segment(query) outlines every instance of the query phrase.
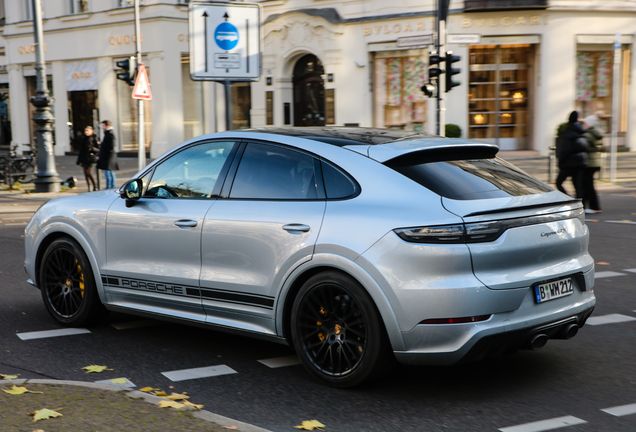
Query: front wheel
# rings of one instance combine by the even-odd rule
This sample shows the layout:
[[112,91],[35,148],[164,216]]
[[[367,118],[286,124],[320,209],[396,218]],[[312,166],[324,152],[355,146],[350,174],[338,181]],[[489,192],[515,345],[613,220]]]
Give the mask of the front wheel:
[[329,386],[343,388],[356,386],[377,376],[386,367],[391,354],[385,329],[378,311],[370,296],[359,283],[347,275],[337,272],[324,272],[311,277],[301,288],[294,302],[292,313],[292,337],[295,349],[306,369],[315,377]]
[[90,324],[105,316],[106,310],[99,299],[93,273],[89,261],[81,248],[75,241],[68,238],[61,238],[52,242],[45,251],[41,262],[39,276],[39,285],[45,305],[50,314],[60,323],[69,326],[81,326]]

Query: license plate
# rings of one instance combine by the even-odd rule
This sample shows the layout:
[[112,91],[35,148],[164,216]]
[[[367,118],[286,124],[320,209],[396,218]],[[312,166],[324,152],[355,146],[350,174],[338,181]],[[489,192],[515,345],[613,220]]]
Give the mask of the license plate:
[[537,304],[573,294],[573,288],[571,278],[566,278],[541,284],[534,286]]

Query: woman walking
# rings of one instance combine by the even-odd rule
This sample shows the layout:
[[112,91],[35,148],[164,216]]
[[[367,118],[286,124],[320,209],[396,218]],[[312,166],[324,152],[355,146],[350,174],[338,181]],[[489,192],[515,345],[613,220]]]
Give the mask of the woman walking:
[[98,168],[104,171],[106,182],[106,189],[114,188],[116,177],[114,171],[119,169],[115,143],[115,137],[113,132],[112,123],[108,120],[101,121],[101,123],[104,134],[102,143],[100,147],[99,156],[97,164]]
[[94,191],[99,189],[94,178],[92,173],[96,160],[96,155],[99,150],[99,143],[92,127],[87,125],[84,130],[85,135],[80,144],[78,156],[76,164],[82,166],[87,183],[88,191],[91,191],[91,184]]
[[585,213],[593,214],[601,212],[600,203],[594,185],[594,177],[596,173],[600,171],[601,165],[602,136],[596,127],[600,120],[595,114],[584,118],[584,123],[585,131],[583,135],[587,142],[587,165],[584,169],[583,174],[583,201],[585,208]]
[[583,127],[578,121],[578,111],[573,111],[569,116],[567,127],[562,137],[558,140],[557,145],[556,153],[558,161],[559,173],[556,180],[556,187],[561,192],[567,194],[562,184],[568,177],[572,177],[572,181],[575,189],[575,194],[576,198],[583,199],[583,170],[587,163],[586,142],[582,137],[584,131]]

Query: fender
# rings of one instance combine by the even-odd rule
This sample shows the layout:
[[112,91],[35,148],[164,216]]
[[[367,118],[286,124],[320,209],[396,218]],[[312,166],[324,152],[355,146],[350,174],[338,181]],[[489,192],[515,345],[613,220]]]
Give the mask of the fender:
[[276,305],[276,319],[278,334],[282,337],[282,328],[284,309],[284,305],[290,290],[293,284],[301,275],[307,271],[317,267],[330,267],[334,269],[340,270],[348,274],[358,281],[367,291],[377,307],[384,322],[390,342],[394,351],[404,351],[405,347],[397,318],[394,313],[388,298],[375,279],[362,267],[357,263],[343,256],[323,253],[313,254],[312,260],[303,263],[296,267],[286,275],[284,284],[279,295]]

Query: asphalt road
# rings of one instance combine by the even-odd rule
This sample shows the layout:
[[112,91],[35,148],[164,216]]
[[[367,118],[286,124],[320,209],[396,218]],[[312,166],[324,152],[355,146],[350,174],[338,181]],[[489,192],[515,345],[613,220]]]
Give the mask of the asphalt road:
[[[636,192],[636,188],[603,191],[601,197],[604,212],[587,219],[591,234],[590,250],[597,263],[596,293],[598,301],[593,317],[599,319],[598,325],[586,325],[571,341],[551,341],[540,351],[523,351],[507,357],[452,367],[398,367],[382,381],[354,390],[336,390],[317,384],[300,365],[272,368],[258,362],[265,359],[294,358],[293,350],[284,346],[209,330],[145,320],[113,313],[106,322],[78,335],[22,340],[20,334],[61,328],[46,312],[38,290],[27,284],[24,269],[23,228],[41,202],[0,196],[0,373],[19,373],[23,379],[43,377],[69,380],[94,381],[126,377],[139,388],[149,386],[187,393],[193,401],[216,413],[275,431],[291,431],[304,420],[317,419],[326,425],[325,431],[488,431],[521,432],[538,431],[561,425],[569,432],[636,431],[636,414],[617,416],[601,410],[636,403]],[[162,372],[204,367],[224,365],[236,373],[176,382],[169,380]],[[92,364],[105,365],[115,370],[88,375],[80,368]],[[540,421],[544,422],[533,427],[520,425]],[[124,323],[133,327],[118,329]]]

